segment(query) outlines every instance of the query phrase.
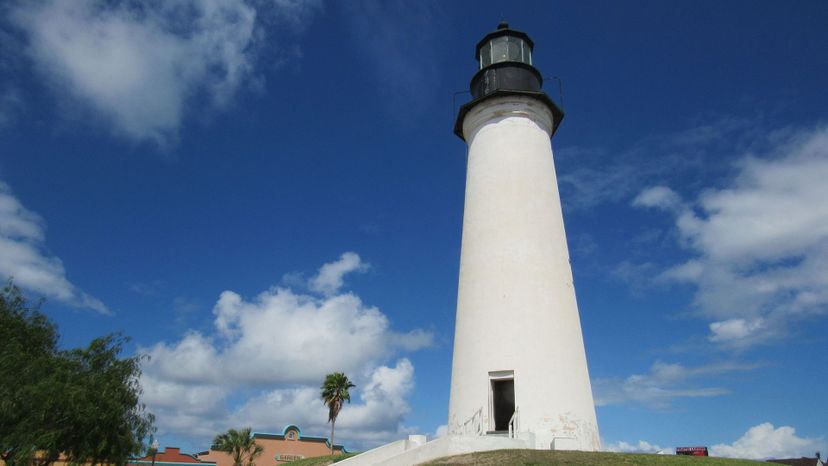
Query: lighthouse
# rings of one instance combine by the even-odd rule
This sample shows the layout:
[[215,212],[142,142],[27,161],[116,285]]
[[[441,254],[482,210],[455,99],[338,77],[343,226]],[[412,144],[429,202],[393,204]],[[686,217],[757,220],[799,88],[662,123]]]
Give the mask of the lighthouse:
[[551,141],[563,117],[563,111],[542,89],[543,77],[533,63],[533,42],[528,35],[502,23],[477,44],[474,55],[480,66],[470,81],[472,100],[460,108],[454,131],[468,146],[467,171],[449,413],[449,434],[456,436],[507,436],[521,439],[536,449],[597,450],[601,448],[555,170]]

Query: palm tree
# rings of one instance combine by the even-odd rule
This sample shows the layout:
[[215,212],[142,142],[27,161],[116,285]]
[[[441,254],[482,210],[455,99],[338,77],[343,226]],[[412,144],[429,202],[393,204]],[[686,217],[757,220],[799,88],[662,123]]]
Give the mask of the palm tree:
[[321,387],[321,397],[324,403],[329,409],[329,421],[331,424],[331,435],[330,442],[332,456],[334,453],[334,430],[336,419],[342,407],[344,401],[350,402],[350,398],[349,389],[356,387],[343,372],[335,372],[327,375]]
[[[152,466],[155,466],[156,458],[158,452],[159,446],[157,439],[153,439],[151,442],[150,447],[147,452],[152,455]],[[151,438],[153,438],[152,435]]]
[[232,456],[233,462],[233,466],[255,466],[254,459],[262,453],[263,447],[257,444],[251,433],[250,427],[238,431],[232,428],[225,433],[216,436],[213,442],[216,450],[228,452]]

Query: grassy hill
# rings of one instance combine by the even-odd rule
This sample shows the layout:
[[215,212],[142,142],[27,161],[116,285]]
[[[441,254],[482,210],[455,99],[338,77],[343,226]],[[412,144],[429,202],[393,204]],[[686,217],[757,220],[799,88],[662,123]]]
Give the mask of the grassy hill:
[[[500,450],[489,452],[476,453],[447,457],[433,461],[425,464],[446,466],[461,465],[488,466],[510,465],[527,466],[558,465],[599,466],[613,466],[618,465],[641,466],[752,466],[770,465],[769,463],[745,460],[703,457],[696,457],[669,455],[630,454],[598,452],[543,451],[537,450]],[[291,466],[327,466],[334,462],[331,457],[326,456],[291,462]],[[336,457],[336,461],[355,455],[349,454]]]
[[442,458],[428,463],[426,465],[473,465],[477,466],[514,465],[528,466],[553,465],[608,466],[620,465],[653,466],[758,466],[769,463],[755,461],[705,457],[697,457],[670,455],[633,454],[598,452],[553,451],[531,450],[498,450],[498,451],[475,453]]

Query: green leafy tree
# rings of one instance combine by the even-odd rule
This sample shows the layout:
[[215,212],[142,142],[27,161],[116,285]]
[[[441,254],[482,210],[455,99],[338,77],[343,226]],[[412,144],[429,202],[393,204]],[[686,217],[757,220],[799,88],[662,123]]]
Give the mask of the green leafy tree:
[[324,403],[329,409],[329,421],[331,424],[331,435],[330,442],[332,456],[334,453],[334,432],[336,419],[343,406],[344,401],[350,402],[350,398],[349,389],[356,387],[343,372],[335,372],[327,375],[321,387],[321,397]]
[[85,348],[62,350],[58,348],[58,334],[56,326],[34,306],[30,306],[16,287],[9,283],[0,293],[0,374],[0,457],[10,466],[40,466],[54,462],[62,452],[72,463],[112,464],[123,465],[128,459],[144,450],[144,439],[153,429],[153,417],[139,401],[140,357],[118,358],[127,339],[117,334],[95,339]]
[[[41,405],[49,402],[50,390],[47,384],[52,375],[58,337],[56,326],[35,308],[29,307],[18,289],[8,283],[0,296],[0,353],[0,455],[7,464],[29,463],[33,460],[38,446],[47,450],[54,432],[47,432],[44,424],[55,421]],[[44,451],[44,458],[56,457],[59,452]]]
[[225,433],[217,435],[214,440],[214,449],[227,452],[230,454],[233,460],[233,466],[255,466],[254,459],[262,453],[263,447],[257,444],[251,433],[251,428],[248,427],[241,430],[230,429]]

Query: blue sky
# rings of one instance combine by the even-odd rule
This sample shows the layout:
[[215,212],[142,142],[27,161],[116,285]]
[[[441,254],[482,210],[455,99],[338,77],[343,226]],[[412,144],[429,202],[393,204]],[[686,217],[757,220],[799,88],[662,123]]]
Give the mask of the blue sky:
[[0,277],[11,277],[32,297],[48,298],[42,309],[60,325],[63,346],[83,345],[96,336],[119,330],[133,338],[129,351],[153,356],[143,369],[144,400],[156,415],[160,443],[193,451],[206,448],[212,436],[233,426],[271,432],[295,422],[308,434],[326,435],[326,416],[316,390],[326,371],[345,370],[357,385],[353,402],[340,414],[337,439],[363,449],[414,432],[436,434],[446,422],[465,176],[465,144],[453,134],[453,93],[465,90],[475,69],[474,44],[503,18],[535,40],[534,62],[543,74],[562,78],[566,116],[553,144],[600,430],[607,449],[653,451],[677,446],[709,445],[717,455],[763,458],[828,453],[826,394],[828,358],[828,91],[828,5],[823,2],[514,2],[333,2],[286,0],[67,1],[3,2],[0,32]]

